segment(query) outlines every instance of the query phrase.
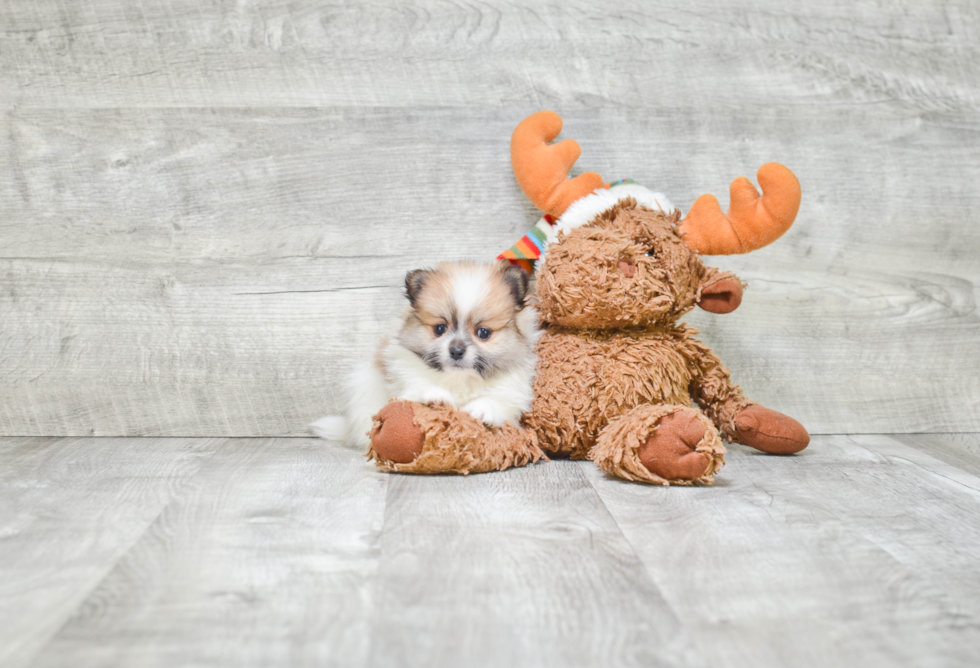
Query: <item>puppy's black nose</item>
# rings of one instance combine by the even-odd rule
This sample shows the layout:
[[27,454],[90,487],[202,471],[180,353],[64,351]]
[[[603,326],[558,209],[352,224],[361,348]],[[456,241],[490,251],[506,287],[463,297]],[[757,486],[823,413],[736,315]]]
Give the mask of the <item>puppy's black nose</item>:
[[452,344],[449,349],[449,353],[452,359],[456,361],[460,360],[465,354],[466,350],[465,346],[460,345],[456,344]]

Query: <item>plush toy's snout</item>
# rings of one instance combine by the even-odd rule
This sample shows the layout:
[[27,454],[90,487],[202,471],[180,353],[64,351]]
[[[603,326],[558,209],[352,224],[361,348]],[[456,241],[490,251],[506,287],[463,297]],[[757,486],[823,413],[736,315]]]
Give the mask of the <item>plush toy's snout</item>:
[[635,261],[629,256],[622,256],[618,261],[618,267],[621,273],[628,278],[631,278],[635,275],[636,269]]

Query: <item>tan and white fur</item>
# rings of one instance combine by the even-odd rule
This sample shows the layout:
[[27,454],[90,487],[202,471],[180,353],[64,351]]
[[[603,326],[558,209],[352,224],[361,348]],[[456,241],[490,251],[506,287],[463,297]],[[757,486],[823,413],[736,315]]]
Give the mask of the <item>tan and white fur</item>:
[[535,350],[540,334],[535,309],[528,304],[528,278],[519,267],[498,263],[455,262],[409,272],[405,279],[406,293],[410,303],[398,324],[382,339],[374,355],[356,366],[348,380],[346,416],[327,416],[310,425],[317,436],[367,447],[373,416],[393,398],[428,404],[446,404],[459,407],[490,427],[519,424],[520,416],[531,407],[536,358]]

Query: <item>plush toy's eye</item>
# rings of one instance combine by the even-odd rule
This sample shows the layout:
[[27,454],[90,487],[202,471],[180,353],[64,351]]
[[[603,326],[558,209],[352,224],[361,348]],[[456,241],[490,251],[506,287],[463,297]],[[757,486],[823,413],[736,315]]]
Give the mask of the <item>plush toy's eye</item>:
[[489,339],[492,333],[490,329],[483,327],[476,329],[476,334],[480,339],[485,341]]
[[434,325],[433,330],[434,334],[438,337],[442,336],[446,332],[447,328],[445,324],[441,324]]
[[655,249],[651,248],[645,253],[646,257],[656,257]]

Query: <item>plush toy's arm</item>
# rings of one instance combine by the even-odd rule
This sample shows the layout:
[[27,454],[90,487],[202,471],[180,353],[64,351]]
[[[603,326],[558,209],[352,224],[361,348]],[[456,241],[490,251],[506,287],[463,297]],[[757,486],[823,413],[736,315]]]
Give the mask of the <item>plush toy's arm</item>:
[[743,410],[754,403],[747,399],[738,385],[732,383],[729,371],[709,347],[694,339],[688,339],[686,343],[694,365],[696,374],[691,382],[690,391],[693,398],[722,434],[731,442],[742,442],[736,424],[736,419]]
[[537,440],[533,431],[506,424],[500,428],[488,428],[467,412],[442,404],[430,406],[414,402],[395,400],[385,406],[374,418],[374,424],[370,435],[371,443],[367,455],[380,468],[387,471],[419,474],[456,473],[460,474],[479,473],[522,466],[547,458],[537,445]]

